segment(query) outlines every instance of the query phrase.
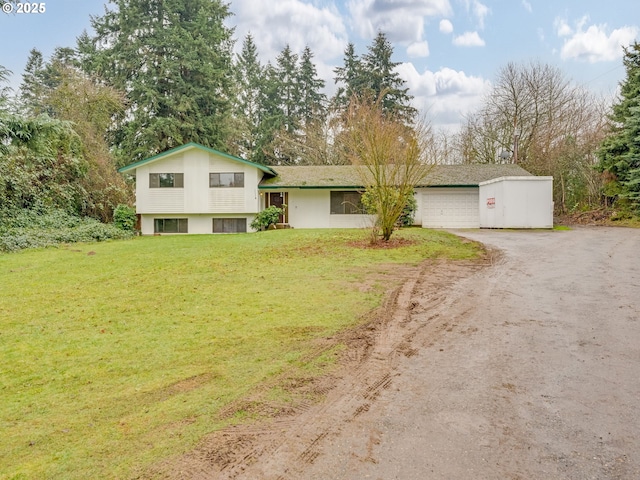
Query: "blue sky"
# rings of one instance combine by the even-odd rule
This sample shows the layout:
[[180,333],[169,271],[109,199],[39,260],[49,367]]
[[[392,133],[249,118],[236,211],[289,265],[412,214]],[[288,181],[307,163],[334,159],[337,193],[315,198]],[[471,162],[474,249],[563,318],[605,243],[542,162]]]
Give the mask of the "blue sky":
[[[401,62],[399,72],[406,81],[416,105],[436,126],[453,127],[480,105],[499,69],[509,62],[524,63],[538,61],[556,66],[570,79],[602,94],[613,95],[624,76],[621,45],[628,45],[640,38],[640,5],[635,0],[295,0],[230,0],[229,5],[234,15],[227,23],[235,28],[238,49],[246,33],[251,32],[257,44],[263,61],[273,60],[286,43],[297,53],[308,45],[314,53],[319,73],[326,81],[329,95],[333,90],[333,68],[340,65],[347,42],[355,43],[357,53],[364,53],[378,30],[383,31],[393,43],[396,61]],[[12,86],[17,88],[30,48],[38,48],[47,58],[56,46],[74,46],[76,37],[90,27],[90,15],[99,15],[105,10],[102,0],[51,0],[44,2],[45,12],[34,14],[0,14],[0,64],[14,72]]]

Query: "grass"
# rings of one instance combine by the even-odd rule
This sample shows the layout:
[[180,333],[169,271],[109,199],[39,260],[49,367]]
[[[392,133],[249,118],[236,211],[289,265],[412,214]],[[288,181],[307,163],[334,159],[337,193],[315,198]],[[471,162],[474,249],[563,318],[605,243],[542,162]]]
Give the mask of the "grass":
[[[352,242],[366,237],[366,232],[353,230],[284,230],[243,235],[142,237],[133,240],[77,245],[0,255],[0,374],[2,378],[0,410],[0,479],[40,479],[131,478],[144,467],[170,455],[190,449],[206,434],[242,418],[220,416],[220,411],[289,369],[306,368],[316,376],[329,362],[308,359],[314,340],[353,325],[378,304],[394,282],[379,274],[397,264],[416,264],[429,257],[470,258],[478,254],[477,247],[446,233],[409,228],[397,234],[414,242],[394,249],[358,248]],[[358,288],[378,272],[372,288]]]

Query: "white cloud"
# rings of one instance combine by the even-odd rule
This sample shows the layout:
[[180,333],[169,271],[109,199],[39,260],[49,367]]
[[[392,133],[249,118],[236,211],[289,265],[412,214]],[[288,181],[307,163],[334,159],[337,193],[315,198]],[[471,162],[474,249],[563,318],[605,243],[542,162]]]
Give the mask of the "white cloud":
[[383,31],[391,41],[408,44],[423,41],[425,18],[448,16],[452,14],[451,6],[448,0],[349,0],[348,5],[352,27],[359,36],[366,39],[373,38],[378,31]]
[[480,77],[469,76],[462,71],[458,71],[448,68],[443,68],[436,72],[426,70],[420,74],[411,63],[404,63],[398,66],[398,73],[406,81],[406,85],[414,97],[414,106],[420,111],[425,113],[434,126],[454,129],[463,122],[465,116],[479,108],[482,104],[484,97],[491,88],[491,82]]
[[424,41],[420,42],[412,43],[407,49],[407,55],[410,57],[419,57],[423,58],[428,57],[430,52],[428,42]]
[[484,29],[484,24],[486,16],[490,13],[490,9],[488,7],[477,0],[473,0],[472,9],[474,14],[477,19],[478,23],[480,29]]
[[453,25],[451,21],[447,19],[442,19],[439,24],[439,28],[440,32],[445,34],[449,34],[453,32]]
[[574,31],[564,20],[556,24],[556,30],[559,37],[565,37],[564,43],[559,54],[563,60],[572,59],[594,63],[604,61],[613,61],[622,57],[623,53],[622,46],[629,46],[638,36],[639,30],[638,26],[626,26],[612,30],[609,34],[607,25],[591,25],[584,29],[588,19],[584,17],[578,21]]
[[236,50],[240,49],[245,36],[251,33],[257,46],[260,57],[263,61],[275,59],[287,43],[294,53],[301,53],[305,46],[309,46],[315,55],[314,59],[320,71],[323,63],[341,57],[348,42],[347,30],[339,11],[334,7],[317,7],[299,0],[283,0],[276,2],[256,2],[252,0],[234,0],[230,8],[235,15],[229,20],[236,29]]
[[559,17],[554,20],[554,27],[558,36],[563,37],[570,36],[573,32],[573,30],[567,22],[567,21]]
[[522,4],[525,10],[530,13],[533,11],[532,6],[530,2],[526,0],[522,0]]
[[464,0],[465,7],[467,12],[471,14],[475,19],[479,28],[484,30],[485,23],[485,19],[491,11],[489,8],[478,0]]
[[475,47],[484,46],[485,44],[484,40],[481,38],[477,32],[465,32],[464,34],[457,36],[453,39],[453,44],[457,46],[468,47]]

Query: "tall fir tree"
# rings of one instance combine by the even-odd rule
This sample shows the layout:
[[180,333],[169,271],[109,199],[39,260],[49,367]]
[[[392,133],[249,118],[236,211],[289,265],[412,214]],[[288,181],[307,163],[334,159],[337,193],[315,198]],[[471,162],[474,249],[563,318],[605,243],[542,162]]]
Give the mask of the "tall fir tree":
[[259,61],[257,48],[253,38],[250,34],[245,37],[241,53],[236,58],[234,73],[235,77],[235,94],[233,95],[234,123],[232,137],[232,143],[236,147],[232,149],[234,153],[250,160],[255,160],[255,153],[258,147],[260,130],[261,114],[261,93],[263,86],[263,80],[264,70]]
[[27,115],[37,115],[43,112],[44,108],[42,102],[46,88],[44,81],[45,71],[45,63],[42,53],[33,47],[29,54],[22,78],[22,82],[20,86],[20,94],[19,96],[22,109]]
[[362,57],[356,55],[353,44],[349,44],[344,52],[343,66],[335,69],[335,81],[339,87],[332,101],[333,106],[339,110],[345,112],[353,97],[359,101],[376,101],[381,97],[382,101],[378,103],[385,114],[399,119],[410,124],[414,119],[417,112],[415,108],[411,106],[412,97],[405,86],[405,82],[396,71],[399,62],[392,62],[393,48],[383,32],[379,32]]
[[12,72],[4,67],[5,66],[0,65],[0,112],[6,109],[11,93],[11,89],[8,85],[10,75],[11,77]]
[[365,87],[374,99],[382,97],[381,107],[384,113],[409,122],[413,120],[417,112],[410,104],[413,97],[408,94],[408,88],[404,87],[405,82],[396,70],[399,62],[392,62],[393,48],[383,32],[379,32],[372,43],[368,48],[368,52],[362,57],[362,62],[365,79]]
[[610,180],[605,188],[605,195],[627,201],[636,214],[640,215],[640,43],[635,42],[624,50],[623,64],[626,70],[626,78],[621,84],[619,101],[613,107],[611,117],[611,133],[604,141],[598,153],[599,160],[598,169],[608,173]]
[[229,130],[231,103],[233,30],[223,23],[231,15],[228,5],[219,0],[150,0],[143,2],[135,0],[109,0],[115,8],[105,10],[104,15],[92,18],[93,36],[84,34],[77,40],[83,69],[102,78],[116,88],[126,93],[129,107],[112,130],[112,143],[124,163],[139,160],[190,141],[221,149],[226,149]]
[[301,125],[299,111],[301,104],[301,96],[298,69],[298,55],[293,52],[288,44],[276,58],[275,74],[279,80],[278,97],[283,113],[283,127],[289,133],[295,132]]
[[322,91],[325,82],[318,77],[316,67],[313,61],[313,53],[309,47],[305,48],[300,56],[292,51],[287,44],[277,57],[275,65],[267,64],[262,79],[259,132],[256,152],[253,154],[256,161],[268,164],[290,164],[317,163],[315,155],[312,160],[309,154],[309,142],[318,143],[317,138],[326,118],[326,96]]
[[346,110],[352,97],[363,91],[363,75],[362,71],[363,67],[362,62],[355,52],[355,48],[353,43],[349,43],[345,50],[343,60],[344,66],[334,68],[334,79],[335,83],[339,85],[335,94],[332,100],[333,107],[339,110]]
[[26,115],[35,116],[45,113],[51,116],[56,116],[50,105],[44,100],[63,82],[64,73],[67,69],[78,71],[80,66],[76,49],[66,47],[56,47],[49,60],[45,61],[41,52],[35,48],[31,50],[22,77],[22,82],[20,88],[19,100],[21,109]]
[[320,79],[317,74],[317,69],[313,61],[313,54],[310,48],[306,46],[300,58],[299,75],[299,94],[301,102],[299,109],[299,114],[305,127],[315,123],[324,121],[326,114],[326,96],[322,91],[325,85],[324,80]]
[[279,75],[277,70],[271,63],[267,63],[264,69],[260,91],[260,110],[255,149],[252,155],[253,160],[259,163],[266,164],[271,164],[278,163],[274,151],[274,140],[278,131],[280,131],[285,123],[285,116],[283,107],[281,101],[281,94],[280,90],[281,86]]

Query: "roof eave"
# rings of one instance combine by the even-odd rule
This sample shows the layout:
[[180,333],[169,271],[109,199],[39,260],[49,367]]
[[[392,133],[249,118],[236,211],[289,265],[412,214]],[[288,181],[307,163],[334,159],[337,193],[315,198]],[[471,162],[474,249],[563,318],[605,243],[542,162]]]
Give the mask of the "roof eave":
[[181,151],[196,148],[218,156],[252,166],[270,175],[277,176],[277,172],[270,167],[252,162],[205,146],[195,142],[189,142],[189,143],[182,145],[158,154],[123,167],[119,168],[117,172],[124,173],[134,170],[143,165],[154,162],[163,158],[177,153]]

